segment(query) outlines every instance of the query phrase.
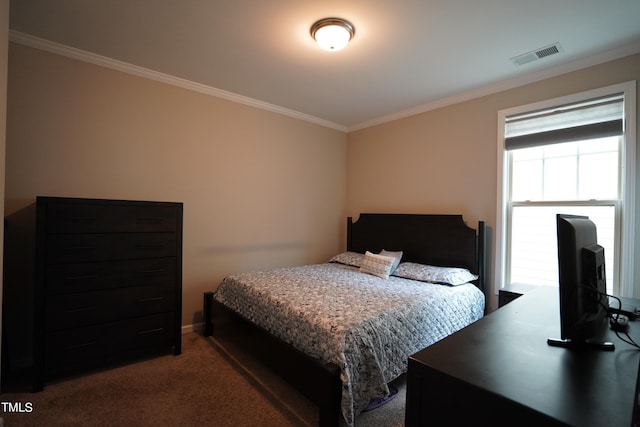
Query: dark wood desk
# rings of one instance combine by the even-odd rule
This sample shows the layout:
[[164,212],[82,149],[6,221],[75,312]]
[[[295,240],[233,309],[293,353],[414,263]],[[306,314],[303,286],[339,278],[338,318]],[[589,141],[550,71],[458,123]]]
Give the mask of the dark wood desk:
[[[490,425],[610,427],[617,426],[632,427],[635,416],[640,351],[618,339],[612,331],[605,327],[602,334],[616,345],[615,351],[576,351],[547,345],[547,337],[559,337],[558,289],[541,287],[528,293],[463,330],[411,356],[409,360],[407,383],[406,427]],[[636,342],[640,342],[640,320],[630,323],[629,332]]]

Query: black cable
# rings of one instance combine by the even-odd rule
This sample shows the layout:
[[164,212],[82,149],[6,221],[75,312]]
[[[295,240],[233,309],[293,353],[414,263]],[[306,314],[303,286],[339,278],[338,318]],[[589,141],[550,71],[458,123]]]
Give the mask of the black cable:
[[[635,342],[631,337],[627,331],[619,331],[614,329],[614,332],[619,339],[624,342],[640,350],[640,345]],[[586,286],[582,285],[580,286],[584,288],[596,293],[601,296],[615,299],[618,303],[618,310],[622,310],[622,302],[619,297],[598,291],[599,290]],[[608,318],[613,318],[617,323],[620,312],[611,313],[609,305],[604,305],[600,297],[598,300],[599,305],[606,311]],[[626,339],[621,336],[620,332],[624,333]]]

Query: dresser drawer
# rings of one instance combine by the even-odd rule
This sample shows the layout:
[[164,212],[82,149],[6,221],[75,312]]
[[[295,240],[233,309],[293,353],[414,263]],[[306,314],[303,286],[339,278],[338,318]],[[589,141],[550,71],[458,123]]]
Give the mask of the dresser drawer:
[[45,363],[45,371],[49,374],[57,372],[72,370],[80,370],[92,366],[99,366],[107,361],[116,360],[123,355],[128,355],[144,349],[148,351],[169,348],[174,344],[175,332],[175,314],[171,312],[150,316],[57,332],[47,334],[45,340],[45,350],[47,355]]
[[163,286],[144,286],[129,288],[122,288],[81,293],[52,295],[48,297],[45,316],[45,327],[48,332],[85,326],[127,318],[144,316],[150,314],[171,311],[175,303],[175,286],[171,285]]
[[101,204],[90,204],[58,203],[52,202],[47,207],[47,233],[90,233],[113,232],[172,232],[176,230],[178,215],[178,209],[174,206],[166,206],[156,205],[152,206],[136,205]]
[[177,255],[177,237],[175,233],[116,233],[112,234],[58,234],[50,235],[47,241],[47,264],[64,263],[72,263],[127,259],[152,258],[173,256]]
[[158,285],[175,284],[177,280],[177,260],[174,256],[167,258],[157,258],[117,261],[95,262],[72,264],[52,264],[47,266],[46,289],[48,294],[83,292],[102,289],[129,287],[143,285]]

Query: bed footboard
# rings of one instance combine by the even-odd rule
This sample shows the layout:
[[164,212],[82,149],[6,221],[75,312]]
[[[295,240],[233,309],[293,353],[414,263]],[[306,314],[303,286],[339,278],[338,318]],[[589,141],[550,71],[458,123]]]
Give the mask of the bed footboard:
[[203,336],[210,336],[223,337],[242,347],[294,387],[319,407],[319,426],[338,426],[341,416],[342,383],[340,377],[340,368],[334,364],[321,364],[288,344],[265,331],[213,299],[213,292],[205,292],[203,310]]

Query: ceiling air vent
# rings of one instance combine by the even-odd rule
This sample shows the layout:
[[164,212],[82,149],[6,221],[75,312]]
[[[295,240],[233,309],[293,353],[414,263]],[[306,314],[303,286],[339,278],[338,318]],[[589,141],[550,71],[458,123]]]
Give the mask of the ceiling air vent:
[[551,45],[540,48],[534,51],[530,52],[511,58],[511,60],[514,64],[519,66],[528,63],[532,62],[536,60],[550,56],[563,52],[563,47],[558,43],[556,43]]

